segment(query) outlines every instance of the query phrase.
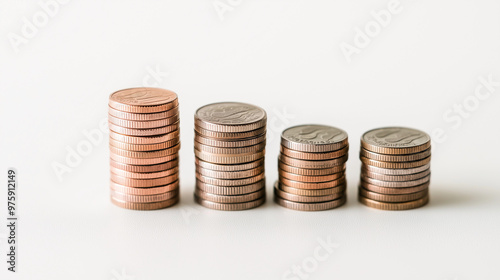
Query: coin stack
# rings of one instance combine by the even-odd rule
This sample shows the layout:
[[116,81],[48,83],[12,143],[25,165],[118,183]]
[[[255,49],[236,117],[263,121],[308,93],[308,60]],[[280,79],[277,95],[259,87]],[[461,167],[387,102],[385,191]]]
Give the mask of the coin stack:
[[370,207],[385,210],[406,210],[421,207],[428,203],[429,199],[428,191],[430,180],[431,140],[427,133],[414,129],[399,127],[389,127],[376,129],[366,132],[361,139],[360,157],[362,162],[361,179],[359,190],[359,201]]
[[226,102],[207,105],[198,109],[195,115],[195,140],[194,144],[196,160],[196,180],[195,201],[205,207],[213,209],[230,211],[251,209],[264,204],[266,192],[264,159],[265,155],[267,114],[263,109],[249,104],[230,102]]
[[346,201],[346,190],[345,169],[348,158],[348,136],[346,132],[334,127],[319,125],[302,125],[287,129],[281,135],[281,153],[279,157],[279,180],[275,185],[275,202],[284,207],[296,210],[307,211],[318,211],[336,208],[343,205]]
[[133,88],[115,92],[110,96],[108,121],[110,132],[110,141],[111,199],[112,203],[120,207],[135,210],[153,210],[169,207],[177,203],[179,199],[178,152],[180,148],[178,99],[175,93],[164,89],[148,88]]

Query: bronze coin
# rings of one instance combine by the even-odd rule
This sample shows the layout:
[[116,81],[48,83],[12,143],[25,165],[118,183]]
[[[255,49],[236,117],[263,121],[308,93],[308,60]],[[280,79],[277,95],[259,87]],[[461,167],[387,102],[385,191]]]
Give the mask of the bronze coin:
[[262,173],[256,176],[248,178],[240,179],[218,179],[205,176],[201,175],[198,173],[196,173],[196,177],[198,181],[211,185],[220,186],[232,187],[248,185],[256,183],[264,179],[265,177],[265,173]]
[[171,148],[172,147],[178,145],[180,142],[178,138],[177,139],[173,139],[165,142],[154,144],[130,144],[118,141],[110,137],[109,142],[110,145],[119,149],[131,151],[154,151]]
[[331,168],[336,166],[341,165],[346,163],[348,159],[348,156],[346,155],[342,157],[330,160],[318,161],[312,161],[296,159],[288,157],[282,154],[279,156],[279,160],[288,165],[300,168],[311,169],[318,169]]
[[417,161],[405,162],[387,162],[377,161],[370,159],[361,156],[360,158],[362,162],[366,165],[369,165],[381,168],[396,169],[403,169],[414,168],[429,164],[431,159],[431,157],[426,158],[422,160]]
[[279,189],[285,192],[292,194],[303,196],[323,196],[336,194],[340,193],[344,193],[346,189],[346,184],[339,185],[332,188],[322,189],[302,189],[294,188],[284,185],[280,183],[279,185]]
[[296,181],[308,183],[319,183],[324,182],[333,181],[340,178],[344,176],[345,172],[343,171],[329,175],[315,176],[309,176],[299,175],[287,172],[283,170],[279,169],[279,176],[293,181]]
[[197,165],[196,168],[196,172],[201,175],[214,178],[221,179],[240,179],[253,177],[258,175],[264,172],[264,166],[260,166],[256,168],[247,170],[239,171],[216,171],[203,168]]
[[367,177],[366,176],[362,174],[361,177],[362,181],[363,181],[369,184],[378,186],[382,187],[395,188],[399,188],[412,187],[420,185],[426,183],[430,181],[430,175],[427,176],[420,179],[415,180],[411,181],[402,181],[404,182],[396,181],[398,182],[392,181],[382,181]]
[[234,102],[222,102],[207,105],[198,109],[195,114],[195,125],[204,129],[219,132],[228,132],[232,133],[239,132],[245,132],[258,129],[266,125],[267,121],[267,114],[262,108],[249,104]]
[[172,191],[164,193],[152,195],[133,195],[122,193],[117,192],[113,190],[111,190],[111,197],[119,201],[137,203],[148,203],[159,202],[171,199],[177,197],[179,193],[178,189]]
[[430,168],[430,163],[419,167],[404,169],[400,169],[382,168],[365,164],[363,162],[362,167],[362,169],[371,172],[393,176],[399,176],[420,173]]
[[118,155],[115,154],[111,152],[110,154],[110,158],[115,161],[118,162],[133,165],[151,165],[163,163],[171,161],[175,159],[177,159],[178,155],[176,154],[155,158],[131,158]]
[[374,208],[382,210],[408,210],[417,208],[421,207],[425,205],[429,202],[429,197],[428,195],[423,198],[414,201],[398,203],[381,202],[366,198],[362,196],[359,196],[359,201],[363,204],[372,208]]
[[110,184],[110,188],[115,191],[121,193],[132,195],[156,195],[168,192],[170,192],[179,188],[179,181],[174,182],[168,185],[158,186],[159,187],[142,188],[138,188],[121,185],[111,181]]
[[413,187],[397,188],[390,188],[373,185],[361,181],[360,186],[370,191],[382,194],[407,194],[419,192],[429,188],[430,182],[425,183],[421,185]]
[[322,125],[301,125],[289,128],[283,131],[281,138],[281,145],[289,149],[297,151],[316,153],[331,152],[341,149],[348,144],[348,137],[346,132],[340,129],[334,127]]
[[361,139],[361,146],[367,150],[381,154],[395,155],[412,154],[421,152],[430,148],[431,142],[430,136],[424,132],[414,129],[402,127],[386,127],[370,130],[364,134]]
[[124,157],[133,158],[141,158],[145,159],[152,158],[156,158],[168,156],[178,153],[180,149],[180,144],[177,144],[176,146],[166,149],[159,150],[155,151],[133,151],[120,149],[113,146],[110,146],[110,152],[117,155]]
[[274,199],[276,203],[286,208],[301,211],[321,211],[333,209],[337,208],[345,204],[346,200],[346,196],[344,194],[341,198],[331,201],[315,203],[303,203],[286,200],[278,196],[275,196]]
[[118,200],[112,197],[111,198],[112,203],[117,206],[123,208],[133,210],[142,210],[146,211],[151,210],[156,210],[170,207],[176,204],[179,200],[179,196],[176,197],[168,200],[167,200],[159,202],[147,203],[137,203],[129,202]]
[[151,121],[132,121],[124,119],[117,118],[109,114],[108,118],[108,122],[114,125],[127,128],[138,129],[147,129],[163,127],[171,125],[179,121],[179,117],[180,116],[176,115],[167,119],[162,119]]
[[225,154],[226,155],[220,154],[213,154],[202,152],[198,150],[195,150],[195,156],[201,160],[213,163],[220,164],[236,164],[247,163],[255,161],[264,157],[265,155],[265,150],[260,152],[255,153],[231,155]]
[[174,174],[169,176],[151,179],[133,179],[125,177],[118,176],[112,173],[111,174],[111,181],[112,181],[118,184],[123,185],[130,187],[143,188],[153,187],[171,184],[179,179],[179,175],[178,174]]
[[109,106],[117,110],[134,113],[155,113],[169,110],[178,106],[178,100],[177,95],[173,92],[168,90],[156,88],[148,88],[144,87],[142,88],[131,88],[118,91],[111,94],[109,100]]
[[236,148],[222,148],[209,146],[201,144],[197,142],[196,141],[194,146],[196,150],[207,153],[214,154],[227,154],[231,155],[244,154],[255,153],[260,152],[264,150],[266,146],[265,142],[252,146]]
[[199,197],[195,195],[195,201],[202,206],[206,207],[207,208],[215,210],[230,211],[237,211],[246,210],[258,207],[264,204],[266,199],[266,197],[264,196],[256,200],[248,202],[240,203],[233,203],[229,204],[223,203],[218,203],[202,199]]
[[261,198],[266,195],[265,187],[261,189],[252,193],[241,195],[229,195],[231,196],[224,195],[220,195],[204,192],[202,190],[198,189],[195,190],[195,196],[205,200],[217,203],[225,203],[229,204],[234,203],[243,203],[253,201]]
[[205,145],[214,147],[227,148],[238,148],[252,146],[262,143],[266,142],[266,136],[265,134],[255,137],[244,140],[234,140],[230,141],[226,140],[220,140],[204,137],[204,136],[197,133],[195,133],[195,141],[198,143]]
[[361,173],[363,175],[367,177],[372,178],[377,180],[386,181],[398,182],[411,181],[423,178],[429,175],[430,173],[430,169],[428,169],[422,172],[413,174],[405,175],[397,175],[397,176],[381,174],[369,171],[367,171],[367,169],[362,168]]
[[167,134],[151,136],[144,137],[132,136],[125,135],[111,131],[109,133],[111,138],[124,143],[135,144],[140,144],[138,145],[147,144],[156,144],[166,142],[172,140],[179,140],[180,132],[178,129]]
[[345,170],[346,166],[345,164],[335,166],[330,168],[318,169],[307,169],[291,166],[284,163],[282,161],[278,161],[278,165],[279,169],[289,173],[306,176],[320,176],[331,175],[339,172],[343,172]]
[[220,195],[241,195],[255,192],[265,187],[265,180],[249,185],[243,186],[233,187],[221,186],[217,186],[204,183],[196,179],[196,187],[201,190],[205,192]]
[[133,121],[152,121],[162,119],[167,119],[174,116],[179,114],[178,106],[176,106],[171,109],[167,111],[164,111],[156,113],[133,113],[121,111],[115,109],[111,107],[108,107],[109,116],[110,115],[116,118]]
[[391,162],[401,162],[416,161],[421,160],[430,156],[431,154],[431,149],[428,149],[418,153],[413,154],[401,155],[388,155],[375,153],[367,150],[361,147],[360,151],[360,155],[364,157],[378,161]]
[[211,170],[225,172],[235,172],[237,171],[248,170],[260,167],[260,166],[264,166],[264,158],[262,158],[258,160],[252,162],[239,164],[230,164],[226,165],[216,164],[204,161],[197,158],[195,158],[195,164],[200,167]]
[[252,138],[267,134],[266,133],[266,127],[264,127],[254,130],[246,132],[220,132],[208,130],[195,126],[195,132],[205,137],[207,137],[219,140],[237,140],[235,139],[247,140],[248,138]]
[[345,183],[345,177],[342,177],[336,180],[332,181],[317,183],[310,183],[294,181],[281,177],[279,178],[280,182],[285,185],[288,186],[295,188],[302,189],[325,189],[332,188]]
[[275,186],[274,191],[276,196],[278,196],[283,199],[290,201],[304,203],[310,203],[325,202],[335,200],[340,198],[345,195],[343,194],[345,193],[338,193],[330,195],[322,196],[305,196],[297,195],[285,192],[276,187]]
[[121,134],[131,136],[154,136],[168,134],[174,131],[179,129],[179,122],[176,122],[176,123],[166,126],[155,128],[143,129],[139,129],[127,128],[115,125],[111,123],[108,124],[110,130],[119,134]]
[[367,198],[373,200],[381,202],[407,202],[417,200],[422,198],[428,195],[428,189],[419,192],[408,194],[391,195],[385,194],[381,194],[374,192],[369,191],[361,187],[359,189],[359,195]]
[[318,160],[328,160],[338,158],[344,156],[348,153],[349,146],[347,144],[344,148],[332,152],[316,153],[310,153],[298,151],[296,151],[280,146],[280,150],[282,154],[289,157],[297,159],[317,161]]
[[166,170],[157,172],[143,173],[131,172],[120,169],[113,166],[110,166],[110,171],[115,174],[119,176],[124,177],[135,179],[150,179],[163,177],[170,176],[170,175],[178,173],[178,167],[176,167]]
[[111,159],[110,162],[111,167],[117,168],[128,172],[141,173],[150,173],[159,172],[171,169],[177,167],[179,162],[177,158],[173,159],[173,160],[163,163],[151,165],[132,165],[115,161]]

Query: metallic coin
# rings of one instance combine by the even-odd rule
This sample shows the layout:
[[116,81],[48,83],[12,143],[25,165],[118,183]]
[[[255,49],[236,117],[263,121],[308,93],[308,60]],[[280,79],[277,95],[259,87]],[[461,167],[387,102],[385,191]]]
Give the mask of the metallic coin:
[[109,123],[108,124],[110,130],[117,133],[126,135],[131,136],[151,136],[167,134],[179,129],[179,122],[174,123],[174,124],[162,127],[157,128],[143,129],[138,129],[126,128]]
[[195,163],[196,165],[205,169],[214,170],[214,171],[231,172],[253,169],[264,165],[264,158],[251,162],[248,163],[223,165],[211,163],[195,158]]
[[425,197],[414,201],[399,203],[395,203],[381,202],[366,198],[362,196],[359,196],[359,201],[367,206],[378,209],[383,210],[408,210],[417,208],[421,207],[425,205],[429,202],[429,197],[428,195]]
[[159,150],[155,151],[132,151],[120,149],[113,146],[110,146],[110,152],[117,155],[125,157],[134,158],[155,158],[169,156],[178,153],[180,149],[180,144],[176,145],[176,146],[166,149]]
[[415,174],[423,172],[429,169],[430,167],[430,163],[428,164],[414,168],[402,169],[398,169],[382,168],[374,166],[363,164],[362,165],[362,169],[367,171],[370,172],[392,176],[399,176]]
[[264,172],[264,166],[260,166],[256,168],[247,170],[239,171],[233,171],[229,172],[225,171],[216,171],[208,169],[203,168],[199,166],[196,166],[196,172],[204,176],[220,179],[241,179],[256,176]]
[[130,172],[117,168],[110,166],[110,171],[115,174],[119,176],[135,179],[150,179],[163,177],[170,176],[170,175],[178,173],[178,167],[174,167],[174,168],[158,172],[146,173],[140,173]]
[[147,203],[137,203],[122,201],[111,197],[111,199],[112,203],[119,207],[132,210],[156,210],[165,208],[170,207],[176,204],[179,200],[179,196],[178,196],[171,199],[159,202]]
[[260,136],[266,133],[266,127],[263,127],[252,131],[244,132],[218,132],[204,129],[197,126],[195,126],[195,132],[206,137],[213,138],[219,140],[231,140],[240,139],[245,140],[249,138],[252,138]]
[[133,165],[152,165],[166,162],[171,161],[177,158],[179,156],[176,154],[174,154],[166,156],[155,158],[131,158],[118,155],[114,154],[115,153],[110,153],[110,158],[115,161],[122,163]]
[[117,192],[132,195],[156,195],[173,191],[174,190],[179,189],[179,181],[174,182],[168,185],[146,188],[138,188],[121,185],[111,181],[110,186],[111,190],[113,190]]
[[266,146],[265,142],[252,146],[236,148],[222,148],[209,146],[201,144],[197,142],[196,141],[194,147],[196,148],[194,149],[204,152],[212,154],[229,154],[233,155],[238,154],[243,154],[254,153],[259,152],[264,150]]
[[370,199],[381,202],[407,202],[417,200],[425,197],[428,196],[428,189],[415,193],[395,195],[381,194],[369,191],[361,187],[359,189],[359,195],[367,198]]
[[311,169],[318,169],[331,168],[340,165],[342,165],[347,162],[348,158],[348,156],[346,155],[342,157],[330,160],[318,161],[312,161],[296,159],[288,157],[282,154],[279,156],[279,160],[285,164],[300,168]]
[[396,182],[392,181],[383,181],[370,178],[362,174],[361,177],[362,181],[366,182],[366,183],[378,186],[385,187],[399,188],[408,187],[412,187],[426,183],[431,180],[430,179],[430,175],[427,176],[423,178],[411,181]]
[[121,142],[116,140],[110,137],[109,142],[110,146],[116,147],[116,148],[124,150],[133,151],[154,151],[171,148],[171,147],[175,146],[180,143],[179,139],[175,139],[168,141],[156,144],[130,144]]
[[176,115],[172,117],[166,119],[162,119],[151,121],[133,121],[117,118],[109,114],[108,119],[109,123],[110,123],[117,126],[128,128],[141,129],[146,129],[157,128],[166,126],[171,125],[179,121],[179,115]]
[[243,132],[255,130],[261,128],[266,125],[267,119],[266,113],[262,108],[249,104],[234,102],[223,102],[221,103],[216,103],[207,105],[199,108],[195,114],[195,125],[204,129],[219,132]]
[[177,158],[176,158],[171,161],[159,164],[149,165],[132,165],[115,161],[111,159],[110,162],[111,167],[123,170],[128,172],[139,173],[150,173],[159,172],[171,169],[177,167],[179,162]]
[[220,195],[241,195],[255,192],[265,187],[265,180],[249,185],[243,186],[233,187],[217,186],[204,183],[196,179],[196,188],[197,188],[205,192]]
[[156,113],[131,113],[117,110],[111,107],[108,107],[108,111],[111,116],[122,119],[134,121],[150,121],[169,118],[179,114],[178,106],[176,106],[169,110]]
[[218,179],[205,176],[201,175],[198,173],[196,173],[196,177],[198,180],[207,184],[219,186],[241,186],[253,184],[258,182],[264,179],[266,173],[262,173],[256,176],[248,178],[240,179]]
[[341,149],[348,144],[348,137],[346,132],[340,129],[334,127],[321,125],[301,125],[286,129],[282,134],[281,139],[281,145],[289,149],[297,151],[316,153],[329,152]]
[[405,155],[388,155],[375,153],[362,148],[360,150],[360,155],[367,158],[379,161],[392,162],[401,162],[414,161],[421,160],[430,156],[431,154],[431,149],[428,149],[424,151],[418,153]]
[[422,160],[417,161],[405,162],[386,162],[378,161],[366,158],[361,156],[360,158],[362,162],[366,165],[369,165],[381,168],[399,169],[403,169],[414,168],[429,164],[431,159],[431,157],[426,158]]
[[253,201],[241,203],[234,203],[230,204],[218,203],[202,199],[195,195],[195,201],[199,204],[207,208],[214,209],[214,210],[231,211],[235,211],[246,210],[258,207],[264,204],[266,199],[265,195],[261,198]]
[[203,192],[202,190],[198,189],[195,190],[195,196],[205,200],[217,203],[229,203],[227,204],[236,203],[243,203],[253,201],[261,198],[266,195],[265,187],[261,189],[252,193],[241,195],[233,195],[231,196],[219,195]]
[[204,137],[204,136],[197,133],[195,133],[195,142],[205,145],[214,147],[227,148],[237,148],[253,146],[262,143],[266,141],[266,136],[265,134],[245,140],[234,140],[230,141],[226,140],[225,141]]
[[361,181],[360,186],[370,191],[382,194],[409,194],[419,192],[429,188],[430,182],[425,183],[421,185],[413,187],[397,188],[392,188],[382,187],[366,183],[366,182]]
[[119,176],[111,172],[110,176],[112,181],[118,184],[123,185],[130,187],[143,188],[154,187],[171,184],[179,179],[178,173],[169,176],[157,178],[149,179],[133,179],[125,177]]
[[431,142],[429,135],[424,132],[415,129],[400,127],[387,127],[385,128],[380,128],[368,131],[361,137],[361,146],[367,150],[377,153],[384,154],[393,155],[412,154],[421,152],[430,148]]
[[283,177],[278,178],[282,184],[295,188],[304,189],[321,189],[332,188],[345,183],[345,177],[342,177],[336,180],[327,182],[315,183],[310,183],[294,181],[288,179]]
[[317,153],[310,153],[291,150],[282,146],[280,146],[281,153],[289,157],[298,159],[307,160],[317,161],[320,160],[328,160],[341,157],[345,155],[347,155],[349,147],[348,145],[343,148],[339,150],[331,152]]
[[265,155],[265,150],[260,152],[247,154],[235,155],[231,155],[213,154],[202,152],[198,150],[195,150],[195,156],[201,160],[219,164],[236,164],[247,163],[255,161],[264,157]]
[[113,190],[111,190],[110,195],[111,193],[111,197],[119,201],[138,203],[148,203],[159,202],[171,199],[177,197],[179,193],[178,189],[172,191],[160,194],[152,195],[133,195],[122,193],[117,192]]
[[290,180],[309,183],[316,183],[332,181],[340,178],[344,176],[345,172],[345,170],[344,170],[340,172],[328,175],[316,176],[309,176],[299,175],[287,172],[283,170],[279,169],[279,176]]
[[149,144],[156,144],[166,142],[172,140],[179,140],[180,132],[179,130],[175,130],[177,131],[172,131],[171,133],[160,135],[153,136],[143,137],[130,136],[117,133],[110,131],[110,138],[112,138],[116,140],[124,143],[135,144],[143,145],[144,144],[148,145]]
[[166,111],[178,106],[178,102],[177,95],[173,92],[168,90],[156,88],[148,88],[144,87],[142,88],[131,88],[118,91],[111,94],[109,100],[109,106],[117,110],[134,113],[153,113]]
[[332,201],[313,203],[303,203],[286,200],[278,196],[275,196],[274,199],[276,203],[286,208],[301,211],[322,211],[337,208],[345,204],[346,200],[346,196],[345,195],[340,198]]
[[430,173],[430,169],[428,169],[422,172],[408,175],[402,175],[394,176],[376,173],[367,170],[363,168],[361,170],[361,174],[367,177],[372,178],[378,180],[385,181],[400,182],[417,180],[425,177],[429,175]]
[[345,193],[338,193],[330,195],[322,196],[302,196],[289,193],[283,191],[276,187],[275,186],[274,191],[275,195],[286,200],[295,202],[308,203],[326,202],[338,199],[345,195],[343,194]]
[[308,169],[300,168],[292,166],[286,164],[279,160],[278,165],[279,169],[289,173],[306,176],[318,176],[331,175],[340,172],[344,171],[346,166],[345,164],[335,166],[330,168],[318,169]]
[[326,189],[302,189],[294,188],[284,185],[280,183],[279,185],[279,189],[285,192],[292,194],[303,196],[323,196],[336,194],[340,193],[344,193],[346,189],[346,184],[339,185],[335,187]]

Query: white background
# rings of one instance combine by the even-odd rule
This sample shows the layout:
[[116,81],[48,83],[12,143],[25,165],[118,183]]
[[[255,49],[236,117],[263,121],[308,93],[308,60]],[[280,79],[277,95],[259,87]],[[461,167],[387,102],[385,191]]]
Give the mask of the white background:
[[[339,1],[68,1],[26,38],[21,28],[45,11],[34,1],[3,1],[0,5],[0,166],[1,186],[5,186],[7,167],[16,167],[19,173],[19,229],[18,274],[8,273],[6,263],[0,264],[0,279],[281,279],[292,266],[310,262],[320,239],[335,241],[338,247],[306,275],[310,279],[425,279],[429,280],[498,279],[500,275],[500,192],[499,188],[500,86],[493,87],[490,96],[474,104],[474,93],[482,77],[500,81],[500,1],[400,1],[400,11],[348,62],[340,47],[343,42],[355,46],[356,28],[362,29],[374,19],[370,12],[387,9],[387,0]],[[174,208],[146,213],[123,210],[109,203],[108,137],[92,145],[92,151],[59,180],[52,166],[56,163],[65,164],[69,149],[74,150],[86,140],[84,132],[99,129],[99,123],[106,118],[108,95],[119,89],[144,85],[144,81],[178,92],[181,109],[182,144],[181,159],[182,201]],[[266,109],[269,116],[267,159],[268,203],[258,209],[242,212],[217,212],[194,205],[193,114],[198,107],[212,102],[232,100],[253,103]],[[351,147],[347,173],[349,202],[343,207],[332,211],[304,213],[281,208],[272,202],[272,183],[278,178],[276,169],[280,132],[288,126],[306,123],[322,123],[344,128],[349,134]],[[433,135],[441,129],[444,134],[433,147],[431,203],[422,209],[403,212],[384,212],[365,207],[357,202],[360,161],[358,157],[360,135],[369,129],[391,125],[402,125],[421,129]],[[6,256],[6,185],[1,191],[0,253]],[[443,114],[466,101],[471,112],[453,121],[445,120]],[[229,3],[230,10],[218,14],[213,4]],[[170,74],[154,79],[149,72],[157,68]],[[24,37],[20,44],[10,42],[14,36]]]

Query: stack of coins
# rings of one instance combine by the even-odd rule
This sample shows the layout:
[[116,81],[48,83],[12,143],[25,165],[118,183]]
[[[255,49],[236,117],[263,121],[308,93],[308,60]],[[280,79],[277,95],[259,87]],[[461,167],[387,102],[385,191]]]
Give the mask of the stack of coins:
[[111,200],[113,204],[123,208],[138,210],[154,210],[168,207],[177,203],[179,199],[178,152],[180,148],[178,99],[175,93],[164,89],[148,88],[131,88],[112,93],[109,100],[110,157],[111,183]]
[[198,110],[195,115],[195,140],[194,144],[196,160],[196,183],[195,198],[196,202],[205,207],[213,209],[230,211],[251,209],[264,204],[266,192],[264,160],[265,155],[267,115],[263,109],[249,104],[229,102],[206,105]]
[[345,189],[346,190],[345,168],[348,157],[348,136],[346,132],[334,127],[319,125],[302,125],[287,129],[282,133],[281,142],[281,153],[279,157],[279,180],[275,185],[275,202],[284,207],[296,210],[307,211],[318,211],[336,208],[343,205],[346,201]]
[[406,210],[421,207],[428,203],[429,199],[428,189],[430,181],[431,139],[425,132],[409,128],[397,127],[389,127],[368,131],[361,137],[361,144],[360,157],[362,162],[361,181],[359,188],[359,198],[360,202],[370,207],[385,210]]

